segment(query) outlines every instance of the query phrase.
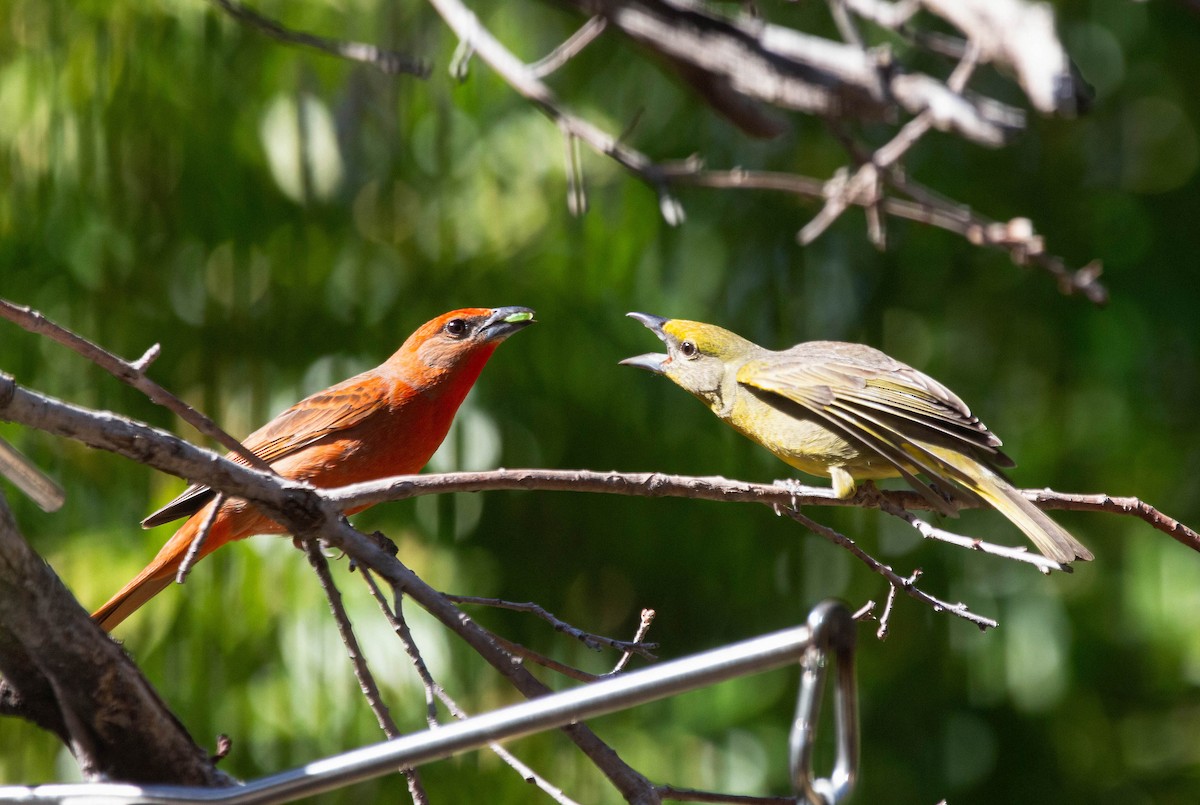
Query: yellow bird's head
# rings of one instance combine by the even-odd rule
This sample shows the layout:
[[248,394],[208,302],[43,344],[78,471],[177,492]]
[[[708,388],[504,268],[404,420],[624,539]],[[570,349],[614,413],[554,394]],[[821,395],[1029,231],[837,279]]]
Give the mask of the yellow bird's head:
[[720,416],[732,401],[737,369],[762,349],[734,333],[714,325],[681,319],[670,319],[643,313],[631,312],[629,316],[639,321],[658,336],[667,347],[667,354],[649,353],[622,360],[620,364],[635,366],[667,377],[681,387],[707,403]]

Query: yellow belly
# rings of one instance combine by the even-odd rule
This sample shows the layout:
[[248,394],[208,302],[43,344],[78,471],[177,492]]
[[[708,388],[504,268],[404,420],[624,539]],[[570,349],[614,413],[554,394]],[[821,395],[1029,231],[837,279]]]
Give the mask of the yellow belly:
[[762,445],[787,464],[806,473],[820,477],[831,478],[835,469],[843,470],[857,480],[890,478],[901,475],[892,463],[877,453],[846,439],[815,421],[788,415],[748,395],[740,395],[726,421],[739,432]]

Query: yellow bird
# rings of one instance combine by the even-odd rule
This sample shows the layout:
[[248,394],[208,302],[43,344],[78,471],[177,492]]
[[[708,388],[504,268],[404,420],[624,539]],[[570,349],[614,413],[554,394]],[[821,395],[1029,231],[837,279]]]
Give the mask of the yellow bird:
[[[808,474],[830,478],[838,497],[853,496],[858,480],[903,477],[943,514],[955,515],[955,503],[984,501],[997,509],[1025,533],[1045,556],[1061,564],[1094,558],[1090,551],[1007,482],[995,468],[1015,465],[999,448],[1001,443],[953,392],[932,378],[870,346],[834,341],[806,342],[781,351],[768,350],[725,329],[706,323],[629,313],[666,343],[668,354],[651,353],[620,361],[665,376],[704,402],[722,420],[788,464]],[[923,474],[936,488],[916,477]]]

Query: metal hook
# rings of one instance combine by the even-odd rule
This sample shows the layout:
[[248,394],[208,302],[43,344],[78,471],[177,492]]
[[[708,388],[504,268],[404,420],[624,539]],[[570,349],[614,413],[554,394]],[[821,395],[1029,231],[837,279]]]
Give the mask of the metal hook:
[[[810,646],[801,660],[802,672],[796,712],[789,743],[791,776],[796,793],[809,805],[834,805],[849,796],[858,775],[859,746],[856,685],[854,672],[855,626],[851,613],[837,601],[824,601],[810,613],[807,623],[812,635]],[[835,656],[837,669],[834,696],[836,741],[836,757],[832,773],[826,778],[816,778],[813,769],[813,755],[828,656],[831,652]]]

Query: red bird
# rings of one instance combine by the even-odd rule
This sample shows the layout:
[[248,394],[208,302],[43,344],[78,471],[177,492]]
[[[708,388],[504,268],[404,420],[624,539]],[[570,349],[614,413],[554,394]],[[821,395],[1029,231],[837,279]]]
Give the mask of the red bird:
[[[513,333],[533,322],[534,311],[521,306],[491,309],[471,308],[448,312],[424,324],[383,364],[309,397],[289,408],[244,440],[244,445],[282,476],[329,488],[419,471],[441,444],[459,407],[498,344]],[[172,502],[142,521],[146,528],[189,517],[147,567],[91,616],[108,632],[171,582],[216,500],[213,489],[193,484]],[[284,533],[285,529],[242,499],[230,499],[220,507],[198,559],[229,542],[257,534]],[[244,460],[231,453],[227,457],[242,464]]]

